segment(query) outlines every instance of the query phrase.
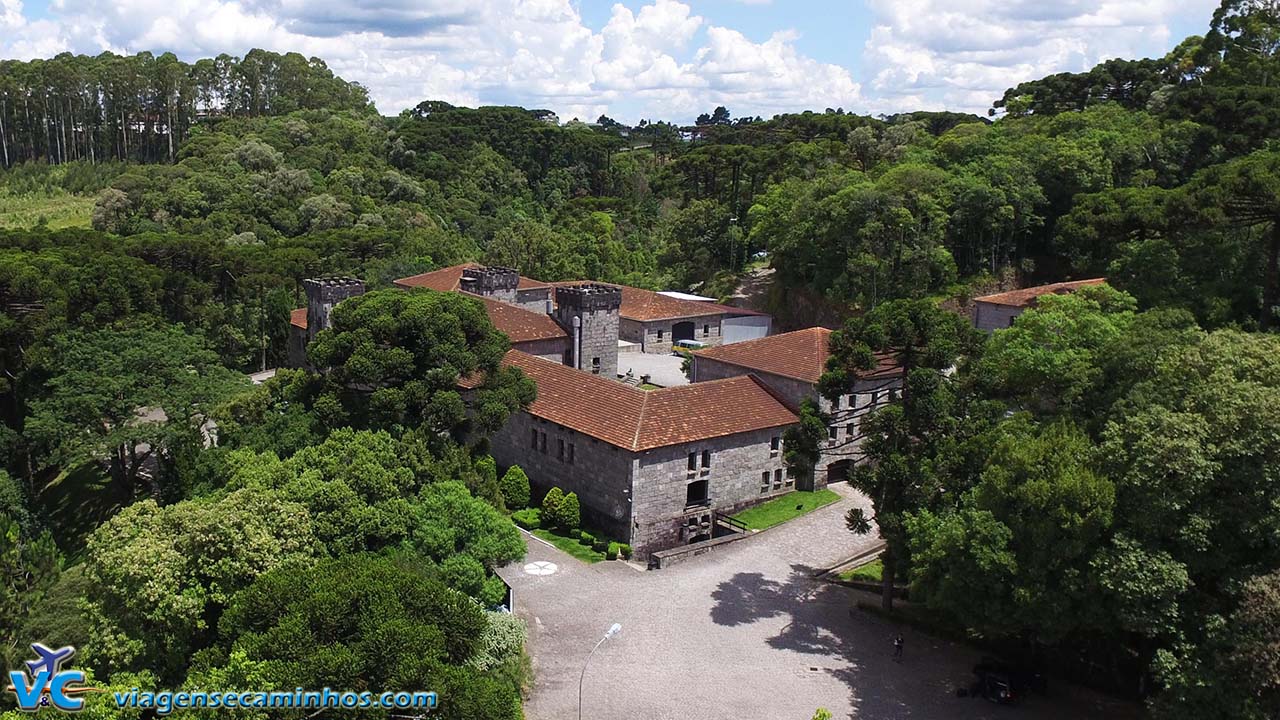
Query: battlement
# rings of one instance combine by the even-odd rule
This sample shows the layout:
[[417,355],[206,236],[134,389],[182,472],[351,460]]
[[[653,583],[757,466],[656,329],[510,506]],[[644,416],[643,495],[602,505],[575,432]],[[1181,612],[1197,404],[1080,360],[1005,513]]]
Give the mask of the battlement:
[[330,327],[330,314],[333,307],[342,301],[365,293],[365,285],[363,281],[352,277],[336,276],[304,279],[303,284],[307,298],[307,338],[309,342],[317,333]]
[[611,286],[592,283],[574,286],[556,286],[555,291],[556,306],[580,312],[607,311],[616,311],[620,308],[622,301],[621,289]]
[[463,273],[459,282],[459,289],[465,292],[481,295],[489,295],[513,291],[517,288],[519,281],[519,274],[517,270],[504,267],[491,266],[485,267],[468,268]]

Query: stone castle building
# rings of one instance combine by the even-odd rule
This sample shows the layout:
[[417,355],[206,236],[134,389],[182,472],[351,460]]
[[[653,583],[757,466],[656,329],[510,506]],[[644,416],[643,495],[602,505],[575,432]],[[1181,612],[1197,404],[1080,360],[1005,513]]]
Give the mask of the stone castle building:
[[[553,486],[579,495],[585,524],[633,546],[637,555],[713,538],[718,518],[797,488],[797,481],[783,464],[783,433],[797,422],[801,401],[817,397],[816,384],[826,363],[829,330],[816,328],[767,337],[769,316],[709,302],[688,300],[600,282],[544,283],[519,276],[516,270],[466,264],[398,280],[395,285],[404,289],[467,293],[482,301],[495,327],[510,338],[512,348],[503,362],[520,369],[538,385],[537,399],[527,410],[515,414],[491,440],[491,452],[500,466],[520,465],[530,478],[536,500]],[[831,438],[813,482],[814,488],[844,479],[848,466],[858,458],[857,424],[868,410],[889,401],[899,384],[895,366],[887,359],[838,405],[817,398],[832,418]],[[619,347],[666,354],[682,339],[693,339],[711,346],[693,353],[691,384],[646,391],[617,379]],[[364,292],[359,282],[327,279],[307,283],[308,307],[293,312],[290,358],[295,367],[305,364],[306,342],[328,324],[328,312],[337,301]],[[462,388],[474,387],[474,380],[461,379]]]

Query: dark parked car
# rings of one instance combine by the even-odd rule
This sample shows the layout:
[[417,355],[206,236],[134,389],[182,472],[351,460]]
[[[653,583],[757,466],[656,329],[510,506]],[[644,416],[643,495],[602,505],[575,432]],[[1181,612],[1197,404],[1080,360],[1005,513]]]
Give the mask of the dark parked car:
[[1035,670],[1024,667],[1017,667],[994,658],[984,657],[973,669],[977,679],[970,689],[969,695],[976,697],[983,697],[995,703],[1011,705],[1019,702],[1030,692],[1047,695],[1047,681],[1043,674]]

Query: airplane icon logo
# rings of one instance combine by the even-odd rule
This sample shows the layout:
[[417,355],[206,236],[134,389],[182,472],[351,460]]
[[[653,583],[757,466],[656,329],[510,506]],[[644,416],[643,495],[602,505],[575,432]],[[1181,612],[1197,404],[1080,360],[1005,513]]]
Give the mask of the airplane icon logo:
[[79,670],[63,669],[63,665],[75,654],[74,646],[65,646],[55,650],[40,643],[33,643],[31,647],[38,657],[25,663],[27,672],[15,670],[9,672],[10,683],[7,689],[15,694],[16,701],[20,710],[34,711],[51,704],[58,710],[74,712],[84,708],[84,700],[76,696],[85,692],[93,692],[94,688],[84,687],[85,674]]
[[37,660],[32,660],[25,663],[31,678],[39,677],[41,672],[48,672],[48,677],[52,677],[61,671],[62,664],[70,658],[75,652],[75,648],[71,646],[65,646],[57,650],[53,650],[40,643],[34,643],[30,646],[39,656]]

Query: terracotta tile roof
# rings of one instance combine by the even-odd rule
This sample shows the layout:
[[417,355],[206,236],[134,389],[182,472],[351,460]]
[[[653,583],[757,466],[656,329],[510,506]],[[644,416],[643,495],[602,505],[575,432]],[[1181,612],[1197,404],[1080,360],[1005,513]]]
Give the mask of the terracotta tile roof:
[[[533,415],[630,451],[640,451],[794,424],[798,419],[795,412],[771,392],[763,382],[752,376],[746,376],[648,391],[578,370],[528,354],[513,350],[507,354],[503,364],[520,368],[538,385],[538,395],[528,411]],[[475,387],[475,378],[461,381],[462,387]]]
[[1048,294],[1063,294],[1072,292],[1081,287],[1102,284],[1106,282],[1106,278],[1095,278],[1083,280],[1064,282],[1019,289],[975,298],[973,302],[982,302],[992,304],[1019,307],[1031,307],[1039,297]]
[[[483,267],[480,263],[468,262],[409,277],[403,278],[393,281],[395,286],[407,289],[417,287],[423,287],[434,290],[443,291],[451,291],[459,289],[461,277],[466,269]],[[549,284],[521,276],[516,287],[519,290],[549,288]]]
[[477,296],[484,304],[490,320],[499,331],[507,335],[513,343],[556,338],[567,338],[567,332],[549,316],[496,300]]
[[[734,365],[742,368],[789,378],[816,385],[825,370],[829,352],[830,328],[813,327],[806,329],[695,351],[695,356]],[[878,356],[879,364],[877,369],[863,376],[870,379],[888,377],[898,374],[900,370],[890,355]]]
[[[485,305],[487,313],[494,326],[514,343],[567,337],[567,333],[549,316],[495,300],[471,295]],[[301,308],[291,311],[290,320],[291,324],[303,329],[307,328],[307,308]]]
[[632,320],[644,322],[683,318],[704,317],[719,315],[763,315],[759,312],[710,302],[685,300],[668,296],[652,291],[626,286],[594,281],[572,281],[551,283],[558,286],[570,286],[583,284],[587,282],[620,288],[622,293],[620,316]]

